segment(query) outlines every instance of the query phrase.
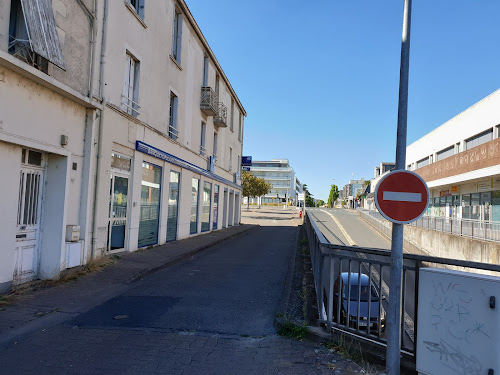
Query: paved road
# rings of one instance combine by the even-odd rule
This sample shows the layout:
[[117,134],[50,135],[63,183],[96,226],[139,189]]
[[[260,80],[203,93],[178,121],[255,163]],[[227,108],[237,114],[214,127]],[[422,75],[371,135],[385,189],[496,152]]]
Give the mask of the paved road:
[[[358,213],[355,211],[339,209],[308,209],[311,218],[315,221],[327,240],[332,243],[350,245],[356,244],[357,246],[364,247],[386,249],[391,249],[391,242],[384,236],[360,218]],[[413,342],[414,332],[413,332],[415,284],[414,272],[407,272],[405,294],[404,292],[406,317],[405,320],[406,325],[405,329],[404,344],[409,347],[413,347]],[[390,271],[389,267],[384,267],[382,271],[383,293],[388,295],[388,290],[390,275]],[[351,272],[358,272],[358,265],[353,263],[351,266]],[[366,259],[376,260],[377,256],[365,255]],[[388,309],[388,300],[383,303],[384,309]],[[348,270],[347,264],[342,268],[344,272]],[[369,273],[365,268],[362,273]],[[382,333],[383,338],[386,333]]]
[[195,257],[146,277],[110,299],[79,315],[68,314],[68,320],[55,326],[49,326],[17,341],[0,347],[1,374],[252,374],[320,374],[341,373],[358,373],[361,367],[316,344],[278,337],[272,324],[281,299],[290,259],[295,254],[297,229],[291,214],[263,210],[247,216],[249,221],[260,222],[262,226]]

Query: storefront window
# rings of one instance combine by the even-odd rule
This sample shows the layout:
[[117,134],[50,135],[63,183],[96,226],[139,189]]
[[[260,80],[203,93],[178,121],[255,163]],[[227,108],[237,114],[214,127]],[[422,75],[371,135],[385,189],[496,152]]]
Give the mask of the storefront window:
[[471,218],[470,217],[470,194],[463,194],[462,197],[462,218],[467,219]]
[[484,192],[482,193],[481,194],[481,205],[483,213],[482,218],[483,220],[488,221],[490,220],[490,216],[491,196],[491,192]]
[[158,243],[159,214],[160,208],[161,173],[161,167],[156,166],[143,161],[142,170],[141,203],[140,212],[139,232],[138,243],[138,248],[154,245]]
[[177,240],[177,231],[178,211],[179,189],[180,173],[178,172],[172,171],[170,172],[169,195],[168,209],[167,230],[167,235],[166,242]]
[[213,230],[216,230],[218,225],[218,211],[219,191],[219,185],[215,185],[214,188],[214,194],[213,213]]
[[494,221],[500,221],[500,191],[495,191],[493,192],[492,193],[492,199],[491,220]]
[[203,194],[202,199],[202,215],[201,232],[205,232],[210,230],[210,216],[211,200],[212,184],[208,182],[204,182]]
[[479,220],[480,218],[480,193],[472,193],[471,196],[471,209],[470,218],[475,220]]
[[199,179],[193,178],[192,181],[192,200],[191,207],[190,228],[190,234],[196,234],[197,232],[198,214],[198,197],[199,183]]

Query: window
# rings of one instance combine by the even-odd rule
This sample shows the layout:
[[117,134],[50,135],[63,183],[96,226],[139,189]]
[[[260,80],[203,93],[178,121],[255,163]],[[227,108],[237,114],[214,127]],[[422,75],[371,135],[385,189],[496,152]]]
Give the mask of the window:
[[238,135],[238,139],[241,143],[242,139],[242,115],[243,114],[239,113],[239,124]]
[[57,31],[51,1],[36,2],[33,0],[12,0],[11,5],[9,25],[8,52],[28,64],[48,74],[48,63],[50,62],[64,70],[65,66]]
[[230,146],[229,151],[229,170],[231,173],[232,169],[232,149]]
[[193,177],[192,182],[192,200],[191,205],[190,228],[190,234],[196,234],[197,232],[198,218],[198,197],[199,183],[199,179]]
[[201,155],[205,155],[206,153],[205,143],[206,133],[206,125],[203,121],[201,124],[201,138],[200,149],[200,153]]
[[177,121],[178,103],[178,98],[172,91],[170,94],[170,102],[169,119],[168,136],[176,141],[178,137]]
[[209,60],[207,56],[204,56],[203,71],[203,81],[202,85],[203,87],[207,87],[208,85],[208,66]]
[[422,159],[418,161],[417,160],[416,167],[417,169],[425,166],[429,164],[429,157],[425,157],[427,158]]
[[240,155],[238,155],[237,160],[238,160],[237,163],[237,172],[240,173],[241,167],[241,161],[240,157],[241,159]]
[[145,0],[128,0],[128,2],[132,7],[140,18],[144,20],[144,6]]
[[473,137],[465,141],[466,145],[465,146],[466,150],[470,150],[471,148],[475,147],[492,140],[493,138],[493,129],[490,129]]
[[138,108],[139,110],[140,106],[138,105],[139,83],[139,71],[140,63],[133,57],[127,53],[126,58],[125,64],[124,83],[122,97],[122,109],[129,114],[135,117],[139,114]]
[[450,147],[438,152],[436,156],[436,160],[439,161],[454,155],[455,151],[455,147],[454,146],[450,146]]
[[233,131],[234,131],[234,100],[235,99],[231,98],[231,113],[230,126],[230,130]]
[[216,162],[217,158],[217,147],[218,139],[218,135],[215,131],[214,133],[214,137],[213,150],[213,156]]
[[182,37],[182,22],[183,18],[181,13],[175,10],[174,14],[173,31],[172,52],[172,56],[180,65],[181,61],[181,57]]

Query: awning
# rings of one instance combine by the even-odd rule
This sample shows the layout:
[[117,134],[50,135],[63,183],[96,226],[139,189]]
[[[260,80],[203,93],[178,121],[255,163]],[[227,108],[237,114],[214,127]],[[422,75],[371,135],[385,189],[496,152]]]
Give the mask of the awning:
[[52,0],[21,0],[21,3],[32,50],[55,65],[64,70],[65,66],[56,26],[52,5]]

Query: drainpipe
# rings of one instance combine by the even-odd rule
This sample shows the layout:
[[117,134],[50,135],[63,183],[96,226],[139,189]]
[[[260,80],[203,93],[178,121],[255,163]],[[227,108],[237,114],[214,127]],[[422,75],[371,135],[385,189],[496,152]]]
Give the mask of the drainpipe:
[[105,74],[106,52],[107,37],[108,15],[108,4],[109,0],[104,0],[103,25],[101,48],[101,54],[99,74],[99,92],[102,102],[103,110],[100,110],[99,117],[99,124],[97,148],[97,164],[95,180],[95,189],[93,211],[93,227],[91,253],[91,259],[94,259],[95,255],[97,239],[97,204],[100,187],[100,183],[101,179],[99,177],[102,170],[102,138],[104,118],[104,109],[106,105],[106,98],[104,93],[105,83]]

